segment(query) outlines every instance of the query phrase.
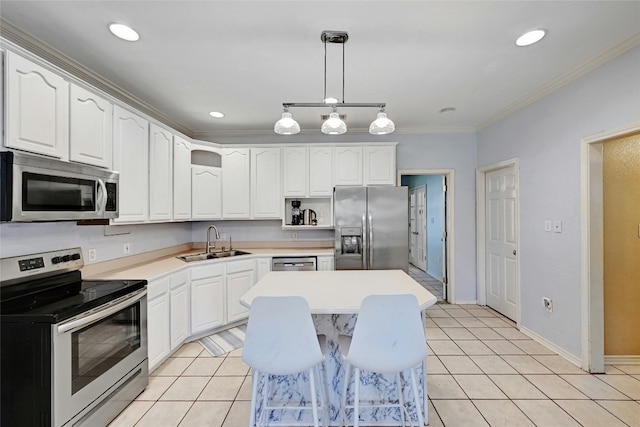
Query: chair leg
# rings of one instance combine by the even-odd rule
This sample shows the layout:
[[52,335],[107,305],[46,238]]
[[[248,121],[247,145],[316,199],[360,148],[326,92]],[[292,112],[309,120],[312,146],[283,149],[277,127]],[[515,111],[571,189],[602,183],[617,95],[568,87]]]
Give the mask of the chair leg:
[[[418,392],[417,382],[415,372],[415,368],[410,369],[412,385],[414,396],[414,400],[418,417],[419,427],[421,427],[424,425],[423,410],[421,407],[420,400]],[[425,393],[426,391],[426,384],[425,386]]]
[[329,411],[328,398],[328,394],[325,389],[326,385],[326,376],[324,373],[324,369],[321,369],[319,364],[315,368],[318,376],[319,387],[319,391],[320,401],[322,408],[323,412],[322,419],[323,423],[323,427],[328,427]]
[[396,387],[398,392],[398,396],[400,408],[400,414],[402,421],[402,427],[405,427],[405,408],[403,392],[401,373],[399,371],[396,375]]
[[360,377],[360,368],[355,368],[354,371],[354,420],[353,427],[359,427],[359,399]]
[[341,413],[341,426],[346,427],[346,413],[347,409],[346,407],[348,387],[350,380],[351,370],[351,366],[349,362],[345,360],[343,365],[345,368],[345,374],[343,378],[344,383],[343,386],[343,390],[340,409]]
[[318,416],[318,403],[316,397],[316,393],[317,391],[315,381],[315,377],[314,368],[310,368],[308,372],[309,374],[309,378],[311,391],[312,401],[312,409],[314,421],[314,427],[319,427]]
[[256,416],[255,412],[256,410],[256,406],[257,392],[260,375],[256,370],[252,370],[252,394],[251,401],[250,418],[249,427],[255,427],[256,420]]

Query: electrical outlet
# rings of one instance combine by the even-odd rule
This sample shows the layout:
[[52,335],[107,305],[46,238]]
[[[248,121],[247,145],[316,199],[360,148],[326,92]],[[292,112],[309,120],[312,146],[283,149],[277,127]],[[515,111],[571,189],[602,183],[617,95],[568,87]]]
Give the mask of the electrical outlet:
[[128,243],[124,243],[124,250],[123,248],[124,254],[126,254],[130,253],[130,243],[126,242]]
[[97,254],[96,249],[89,249],[88,252],[88,261],[91,262],[96,261],[97,257]]
[[298,233],[296,232],[292,232],[292,238],[293,240],[297,240],[298,238]]
[[542,300],[543,305],[545,309],[547,312],[552,313],[553,311],[553,304],[552,299],[547,297],[543,297]]

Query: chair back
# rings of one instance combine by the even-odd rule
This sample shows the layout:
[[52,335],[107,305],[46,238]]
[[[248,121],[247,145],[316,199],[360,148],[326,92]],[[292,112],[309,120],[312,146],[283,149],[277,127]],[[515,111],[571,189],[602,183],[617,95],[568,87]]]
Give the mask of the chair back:
[[242,360],[253,368],[263,373],[279,375],[289,375],[305,371],[320,363],[325,358],[322,354],[307,302],[304,298],[296,296],[284,296],[280,297],[257,297],[252,301],[242,355]]
[[348,353],[346,358],[352,365],[365,370],[378,373],[392,373],[402,371],[414,367],[423,361],[428,353],[423,324],[417,299],[414,295],[406,294],[398,295],[371,295],[366,297],[361,304]]

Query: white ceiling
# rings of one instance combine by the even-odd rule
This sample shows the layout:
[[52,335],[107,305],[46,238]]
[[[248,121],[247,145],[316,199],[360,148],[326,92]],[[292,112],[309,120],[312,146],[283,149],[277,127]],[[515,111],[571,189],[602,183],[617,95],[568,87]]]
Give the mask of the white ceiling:
[[[410,133],[477,130],[610,57],[640,43],[640,1],[184,1],[1,1],[1,18],[81,64],[175,121],[187,133],[203,139],[224,135],[272,133],[274,122],[280,117],[283,102],[321,102],[323,94],[323,44],[320,39],[321,30],[346,30],[350,36],[345,48],[345,102],[386,102],[388,116],[395,121],[397,132]],[[341,45],[331,44],[327,45],[328,93],[341,98],[332,88],[341,84]],[[306,134],[318,133],[322,109],[300,108],[290,110]],[[376,109],[345,109],[350,133],[365,131],[375,114]],[[112,36],[106,28],[109,22],[123,22],[133,27],[142,35],[139,43],[124,42]],[[549,35],[536,45],[518,49],[513,42],[521,33],[534,28],[546,28]],[[214,109],[226,113],[225,119],[213,119],[207,114]],[[439,114],[443,107],[456,107],[455,114]]]

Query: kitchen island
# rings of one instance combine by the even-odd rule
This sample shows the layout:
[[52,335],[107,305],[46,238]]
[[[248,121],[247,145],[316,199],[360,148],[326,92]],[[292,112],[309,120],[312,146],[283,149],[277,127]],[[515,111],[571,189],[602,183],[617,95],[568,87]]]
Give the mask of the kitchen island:
[[[331,425],[339,425],[340,417],[339,411],[344,378],[344,370],[338,340],[338,335],[352,335],[361,302],[367,295],[402,294],[411,294],[416,296],[421,311],[436,303],[437,298],[418,283],[401,270],[340,270],[329,271],[269,272],[257,284],[241,297],[240,303],[250,308],[253,299],[260,296],[300,296],[306,299],[309,305],[317,332],[327,337],[325,368],[329,398]],[[386,396],[396,396],[394,376],[379,375],[363,372],[362,379],[363,384],[360,391],[362,400],[379,400],[382,390]],[[293,390],[289,381],[278,382],[271,387],[277,398],[284,401],[303,398],[308,401],[309,389],[305,375],[301,374]],[[363,409],[360,414],[366,425],[399,425],[400,419],[397,409]],[[309,413],[274,411],[271,415],[272,425],[310,425]],[[426,420],[427,404],[425,363],[419,370],[419,391]],[[413,406],[407,403],[407,409],[413,422],[417,423],[417,415]],[[409,386],[405,383],[405,402],[413,402]],[[255,409],[260,410],[261,401]],[[265,385],[260,383],[259,390]]]

